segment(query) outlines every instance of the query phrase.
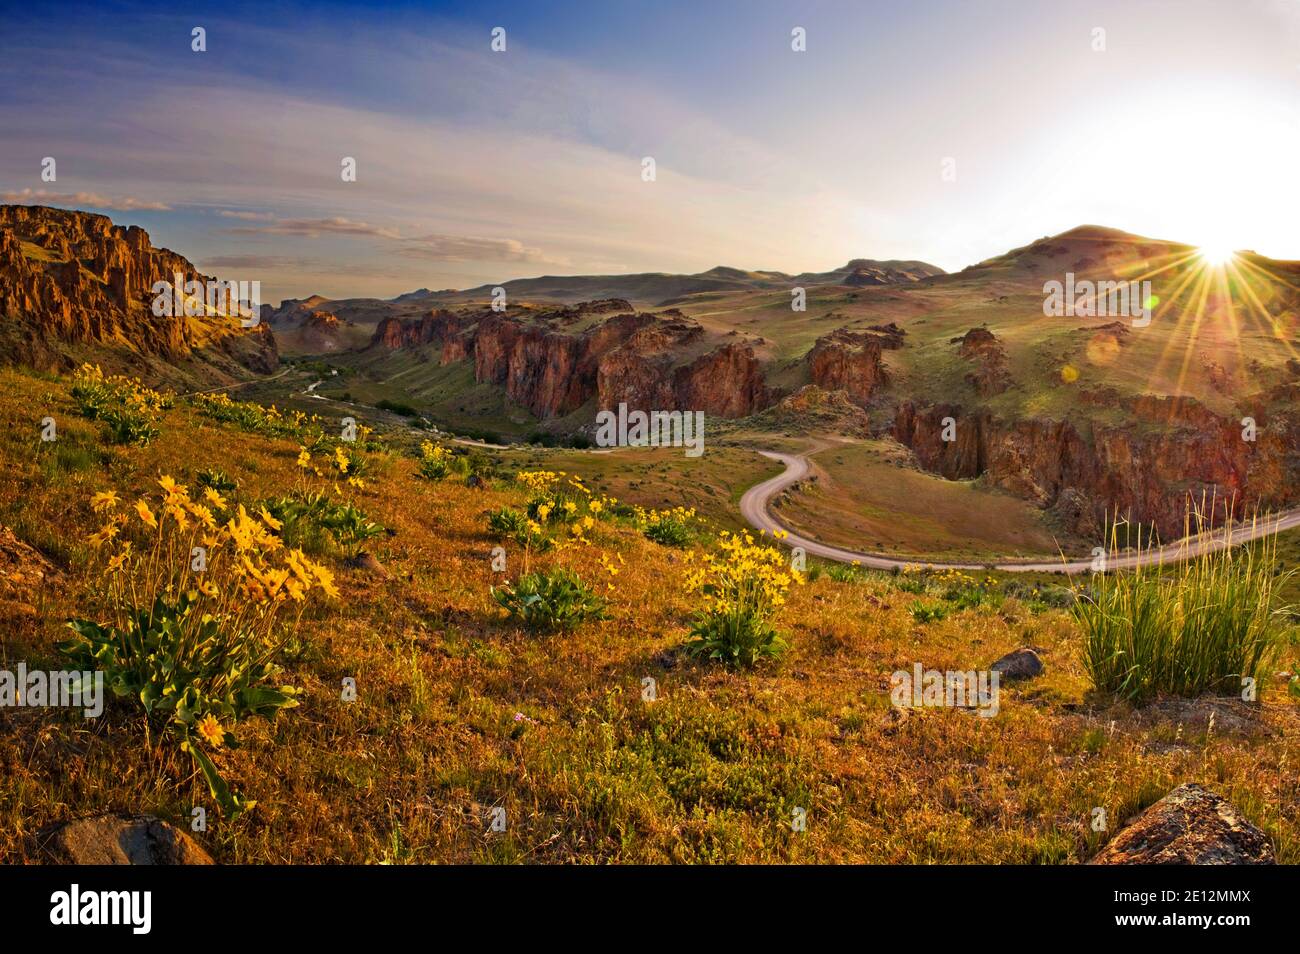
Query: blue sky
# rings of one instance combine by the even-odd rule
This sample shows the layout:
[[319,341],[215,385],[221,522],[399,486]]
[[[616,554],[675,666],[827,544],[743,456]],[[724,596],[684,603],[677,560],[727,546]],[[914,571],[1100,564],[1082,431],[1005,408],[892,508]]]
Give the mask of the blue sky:
[[[921,258],[951,270],[1086,221],[1189,242],[1221,243],[1299,259],[1300,2],[1296,0],[1126,0],[1122,2],[696,2],[688,3],[169,4],[5,5],[0,25],[0,199],[94,209],[148,228],[154,239],[226,278],[263,280],[265,297],[391,295],[417,287],[459,287],[541,273],[696,271],[718,264],[792,271],[830,268],[852,257]],[[357,182],[344,183],[338,173],[343,156],[357,159]],[[207,53],[190,50],[193,27],[207,30]],[[505,27],[507,51],[490,50],[490,30]],[[789,48],[795,26],[807,30],[806,53]],[[57,161],[57,181],[41,181],[41,159]],[[656,181],[640,177],[645,156],[656,160]],[[955,180],[941,176],[943,160],[954,160]]]

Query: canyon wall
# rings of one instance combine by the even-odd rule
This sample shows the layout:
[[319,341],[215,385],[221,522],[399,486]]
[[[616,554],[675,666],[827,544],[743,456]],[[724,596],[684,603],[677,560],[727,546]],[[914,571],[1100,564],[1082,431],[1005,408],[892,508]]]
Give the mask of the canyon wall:
[[[968,413],[953,405],[916,406],[906,401],[897,410],[892,429],[893,437],[912,449],[922,467],[949,479],[985,478],[990,483],[1054,511],[1064,524],[1081,535],[1100,538],[1107,516],[1116,512],[1140,523],[1154,524],[1165,541],[1182,536],[1187,504],[1218,496],[1220,518],[1224,499],[1231,501],[1238,516],[1300,503],[1300,416],[1269,409],[1296,405],[1300,390],[1293,385],[1288,395],[1275,395],[1251,410],[1258,426],[1256,441],[1243,441],[1241,420],[1219,418],[1191,399],[1144,397],[1133,403],[1134,422],[1118,425],[1082,421],[1002,420],[984,411]],[[955,420],[955,440],[943,441],[943,418]]]
[[214,349],[255,371],[271,371],[278,363],[273,335],[264,326],[242,329],[237,319],[154,315],[151,310],[153,284],[159,281],[173,282],[177,273],[186,281],[209,281],[187,259],[166,249],[153,247],[147,233],[138,227],[116,226],[107,216],[36,206],[0,205],[0,314],[6,358],[40,367],[68,366],[67,345],[104,345],[171,360],[188,357],[200,349]]

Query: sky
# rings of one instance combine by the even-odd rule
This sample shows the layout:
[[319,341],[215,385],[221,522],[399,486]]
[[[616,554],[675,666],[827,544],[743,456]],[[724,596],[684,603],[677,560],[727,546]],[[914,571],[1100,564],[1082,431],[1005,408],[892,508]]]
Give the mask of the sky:
[[[20,3],[0,0],[0,200],[89,209],[147,229],[155,240],[222,278],[262,281],[264,302],[289,297],[389,297],[421,287],[458,288],[544,274],[702,271],[716,265],[795,272],[831,269],[853,258],[921,259],[951,271],[1081,224],[1107,225],[1154,237],[1300,260],[1300,0],[1007,0],[542,2],[240,4]],[[355,159],[356,181],[343,181],[343,158]],[[193,50],[195,27],[205,30],[205,52]],[[45,158],[55,159],[55,181],[42,179]],[[803,28],[806,49],[792,50],[794,29]],[[497,27],[505,30],[505,50],[491,49]]]

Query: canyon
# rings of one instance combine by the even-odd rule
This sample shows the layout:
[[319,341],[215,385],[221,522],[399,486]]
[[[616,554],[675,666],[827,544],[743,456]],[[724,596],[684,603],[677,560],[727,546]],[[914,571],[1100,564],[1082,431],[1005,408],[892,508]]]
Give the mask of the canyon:
[[[271,373],[281,364],[277,348],[343,362],[385,386],[391,359],[410,355],[401,380],[418,382],[438,368],[455,372],[520,409],[538,427],[562,435],[590,431],[597,411],[617,409],[702,411],[710,418],[791,435],[836,430],[850,436],[891,438],[910,451],[918,467],[951,480],[975,480],[1035,503],[1071,532],[1095,538],[1114,514],[1152,525],[1165,539],[1181,534],[1187,501],[1228,500],[1238,515],[1300,503],[1300,364],[1292,354],[1300,308],[1300,266],[1254,258],[1249,264],[1272,277],[1246,290],[1267,312],[1269,334],[1254,335],[1248,352],[1216,295],[1195,325],[1181,316],[1191,306],[1170,291],[1189,267],[1187,247],[1089,226],[1049,237],[949,276],[923,263],[858,260],[826,273],[751,272],[720,267],[692,276],[658,275],[551,277],[510,282],[509,305],[499,310],[477,291],[410,292],[390,300],[305,298],[263,306],[260,326],[243,330],[235,320],[155,316],[148,309],[149,288],[157,280],[206,279],[183,255],[153,245],[142,228],[117,226],[105,216],[33,206],[0,206],[0,355],[12,362],[59,370],[91,357],[149,369],[165,381],[183,367],[200,377],[233,380]],[[1149,328],[1112,320],[1052,319],[1041,312],[1043,279],[1059,273],[1135,275],[1166,263],[1167,283],[1156,290],[1168,301]],[[789,288],[807,282],[808,312],[791,310]],[[1186,351],[1176,380],[1165,369],[1168,352]],[[416,388],[408,382],[391,397],[407,403]],[[1258,433],[1243,439],[1246,417]]]

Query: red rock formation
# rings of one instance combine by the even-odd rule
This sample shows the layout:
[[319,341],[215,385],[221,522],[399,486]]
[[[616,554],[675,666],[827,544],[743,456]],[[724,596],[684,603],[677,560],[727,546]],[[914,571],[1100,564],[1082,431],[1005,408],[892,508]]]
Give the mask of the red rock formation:
[[[212,317],[156,316],[151,312],[152,286],[159,281],[171,283],[178,272],[184,281],[209,281],[188,260],[166,249],[154,248],[142,228],[115,226],[107,216],[38,206],[0,205],[0,315],[8,358],[39,366],[68,365],[67,345],[94,344],[173,360],[209,350],[218,351],[255,370],[268,371],[278,364],[273,337],[266,328],[243,329],[236,318]],[[45,255],[25,254],[23,242],[44,250]]]
[[857,333],[839,329],[817,340],[807,357],[812,383],[825,390],[844,390],[854,402],[865,405],[871,397],[889,382],[881,357],[882,336],[870,333]]
[[[1141,523],[1154,524],[1164,540],[1182,536],[1189,501],[1231,500],[1238,515],[1290,506],[1300,501],[1294,453],[1287,450],[1300,445],[1300,421],[1256,408],[1257,441],[1243,441],[1239,419],[1222,419],[1191,399],[1148,397],[1136,400],[1133,410],[1138,422],[1120,425],[1032,419],[1005,422],[982,410],[967,414],[961,407],[942,405],[920,408],[906,402],[898,408],[893,427],[894,437],[913,450],[922,466],[951,480],[983,476],[991,483],[1055,511],[1077,533],[1098,538],[1108,514],[1115,512]],[[955,420],[955,440],[943,441],[943,418]]]
[[971,328],[964,336],[951,339],[951,343],[960,343],[959,354],[963,358],[976,363],[976,368],[965,376],[965,380],[972,385],[981,396],[987,397],[999,394],[1007,390],[1012,382],[1006,364],[1006,354],[1001,344],[986,327]]

